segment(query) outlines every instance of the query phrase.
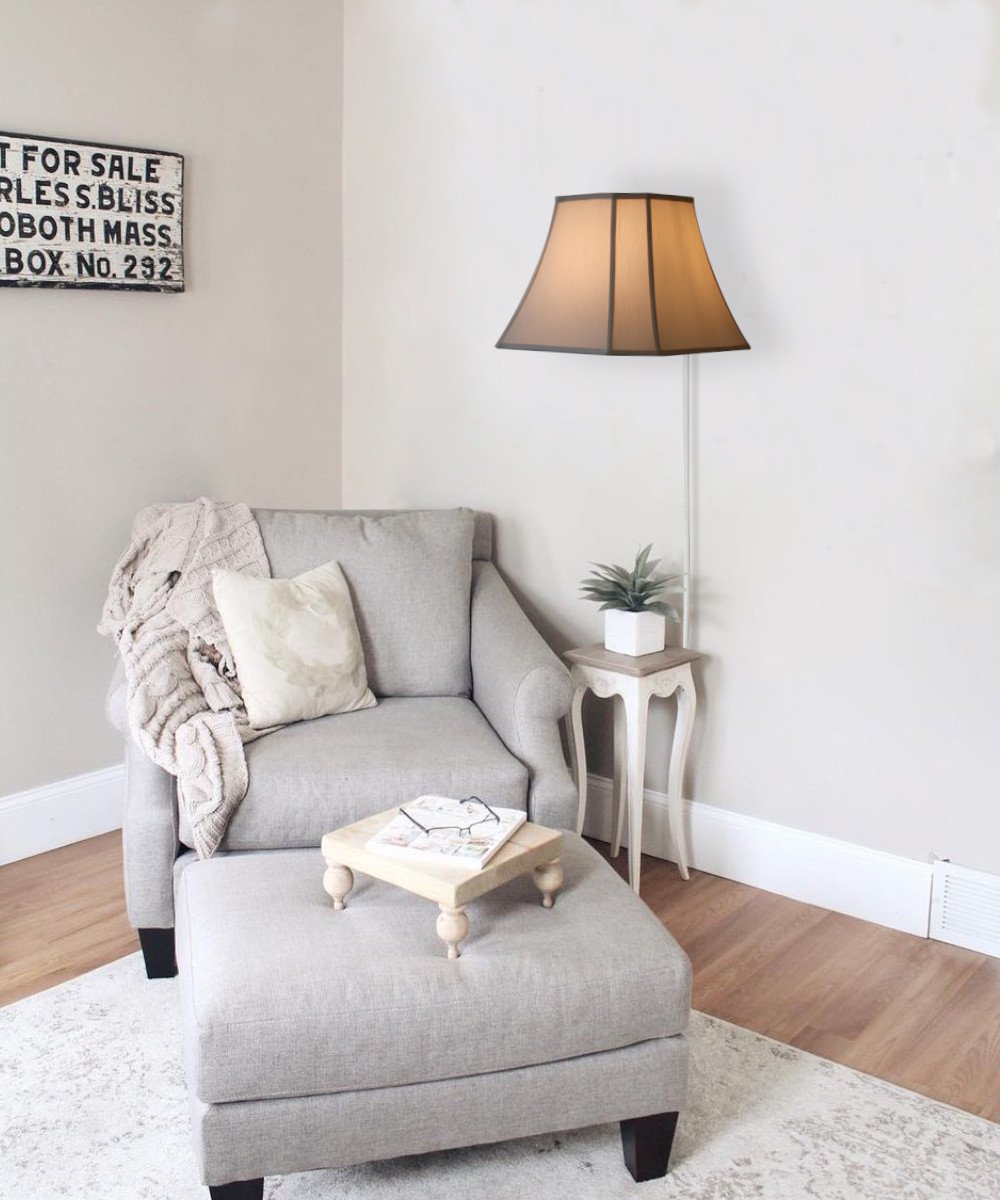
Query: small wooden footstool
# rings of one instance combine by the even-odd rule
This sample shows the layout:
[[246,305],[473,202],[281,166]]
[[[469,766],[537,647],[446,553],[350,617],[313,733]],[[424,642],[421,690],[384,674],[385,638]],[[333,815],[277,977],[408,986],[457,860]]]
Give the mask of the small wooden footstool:
[[354,870],[440,904],[436,927],[439,938],[446,944],[450,960],[460,957],[459,944],[469,935],[470,921],[465,907],[472,901],[524,874],[531,873],[544,907],[551,908],[565,877],[560,861],[562,833],[530,822],[524,823],[482,869],[465,867],[460,863],[444,863],[382,854],[366,849],[368,841],[399,813],[398,806],[325,835],[320,846],[327,866],[322,882],[337,911],[343,910],[354,885]]
[[575,834],[561,835],[565,883],[555,912],[545,911],[533,881],[525,875],[476,899],[465,953],[454,962],[443,955],[423,898],[359,874],[347,908],[335,913],[322,886],[316,849],[223,855],[190,864],[180,873],[176,912],[184,1042],[197,1171],[216,1200],[262,1200],[263,1178],[620,1121],[626,1165],[638,1181],[665,1174],[677,1116],[686,1099],[690,970],[687,958],[652,913],[594,850]]

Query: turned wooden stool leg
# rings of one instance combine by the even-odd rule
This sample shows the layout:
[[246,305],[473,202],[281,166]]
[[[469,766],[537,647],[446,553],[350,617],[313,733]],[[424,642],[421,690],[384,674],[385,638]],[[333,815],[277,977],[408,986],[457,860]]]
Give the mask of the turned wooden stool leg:
[[564,884],[564,871],[558,858],[551,862],[542,864],[533,869],[533,880],[535,885],[542,893],[542,902],[544,907],[550,908],[554,905],[555,896]]
[[354,876],[351,870],[344,865],[331,863],[327,868],[323,877],[323,885],[328,894],[333,898],[335,910],[340,911],[344,909],[346,902],[346,898],[354,886]]
[[448,959],[454,959],[460,957],[459,945],[467,937],[470,927],[470,920],[464,908],[451,908],[441,903],[439,915],[436,922],[436,930],[440,939],[445,942],[448,948]]

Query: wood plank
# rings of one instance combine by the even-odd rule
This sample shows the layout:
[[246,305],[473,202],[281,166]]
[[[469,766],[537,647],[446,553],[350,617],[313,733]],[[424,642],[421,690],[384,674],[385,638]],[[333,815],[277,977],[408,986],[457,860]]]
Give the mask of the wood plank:
[[601,642],[566,651],[563,656],[567,661],[615,672],[633,677],[641,677],[700,659],[702,655],[696,651],[680,648],[668,648],[662,651],[640,656],[625,655],[607,650]]
[[995,1120],[1000,1120],[1000,1022],[998,1018],[998,996],[1000,992],[1000,961],[987,959],[974,968],[931,1014],[922,1002],[919,1010],[928,1017],[917,1035],[895,1045],[891,1056],[876,1064],[879,1072],[904,1086]]
[[886,994],[880,1009],[858,1028],[846,1060],[852,1065],[857,1062],[864,1069],[877,1072],[888,1070],[898,1081],[904,1077],[917,1059],[925,1059],[933,1050],[937,1040],[937,1030],[942,1014],[947,1012],[956,995],[983,966],[980,955],[942,944],[922,940],[910,962],[908,973],[900,972],[891,993]]
[[0,1007],[137,951],[138,940],[127,919],[124,906],[120,831],[0,867]]
[[529,822],[522,824],[482,868],[466,866],[460,862],[444,862],[396,857],[369,850],[366,843],[399,813],[399,805],[324,835],[321,844],[322,853],[328,865],[340,864],[448,907],[457,908],[542,864],[556,860],[560,853],[562,837],[560,832]]

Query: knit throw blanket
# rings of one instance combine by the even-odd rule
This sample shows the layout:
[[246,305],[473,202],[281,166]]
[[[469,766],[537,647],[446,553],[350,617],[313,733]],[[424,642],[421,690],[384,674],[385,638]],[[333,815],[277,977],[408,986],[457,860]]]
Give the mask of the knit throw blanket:
[[114,569],[99,631],[117,640],[126,675],[128,725],[138,745],[151,760],[178,778],[178,801],[188,821],[198,856],[206,859],[217,849],[230,819],[248,789],[248,772],[243,744],[263,734],[249,727],[231,652],[213,598],[212,573],[217,567],[267,577],[270,569],[256,521],[246,504],[226,504],[203,498],[191,503],[151,506],[141,511],[135,520],[129,546]]

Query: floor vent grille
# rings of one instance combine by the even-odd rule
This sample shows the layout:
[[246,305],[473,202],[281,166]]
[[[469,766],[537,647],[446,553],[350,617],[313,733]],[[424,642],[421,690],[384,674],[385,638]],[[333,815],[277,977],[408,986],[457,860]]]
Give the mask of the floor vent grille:
[[1000,877],[943,861],[933,863],[930,929],[929,934],[932,938],[1000,958]]

